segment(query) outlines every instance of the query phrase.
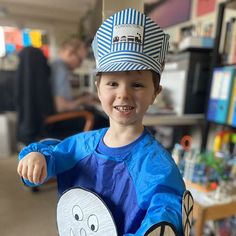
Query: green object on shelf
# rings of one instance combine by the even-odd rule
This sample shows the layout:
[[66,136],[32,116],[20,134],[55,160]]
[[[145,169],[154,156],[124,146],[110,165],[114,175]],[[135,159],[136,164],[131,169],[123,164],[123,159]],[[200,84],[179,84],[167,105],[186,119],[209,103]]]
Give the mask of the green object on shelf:
[[[200,162],[205,164],[207,168],[208,167],[211,168],[217,173],[220,178],[220,180],[227,180],[228,178],[228,176],[226,172],[225,173],[226,167],[226,162],[224,156],[218,157],[215,155],[217,154],[211,151],[212,152],[206,152],[201,154],[200,157]],[[226,155],[222,153],[220,153],[223,155]]]
[[231,142],[235,144],[236,144],[236,133],[232,133],[231,136]]

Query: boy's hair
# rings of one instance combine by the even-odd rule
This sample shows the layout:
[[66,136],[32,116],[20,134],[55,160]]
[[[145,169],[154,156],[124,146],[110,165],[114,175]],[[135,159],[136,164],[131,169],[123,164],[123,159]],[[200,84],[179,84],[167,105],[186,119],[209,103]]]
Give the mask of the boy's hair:
[[158,91],[160,83],[160,75],[153,71],[151,71],[152,73],[152,77],[154,86],[154,90],[155,92]]
[[92,45],[94,54],[96,61],[96,72],[111,72],[139,70],[150,70],[154,71],[158,74],[161,75],[165,58],[169,45],[169,35],[165,34],[163,30],[152,20],[144,14],[134,9],[128,8],[116,13],[103,22],[101,26],[98,30],[94,38]]
[[[155,93],[157,91],[158,91],[160,83],[160,75],[154,71],[150,71],[152,72],[152,77],[154,88]],[[100,84],[101,76],[102,76],[102,72],[101,72],[97,74],[96,83],[97,81],[97,86],[101,85]],[[127,72],[129,72],[128,70]]]

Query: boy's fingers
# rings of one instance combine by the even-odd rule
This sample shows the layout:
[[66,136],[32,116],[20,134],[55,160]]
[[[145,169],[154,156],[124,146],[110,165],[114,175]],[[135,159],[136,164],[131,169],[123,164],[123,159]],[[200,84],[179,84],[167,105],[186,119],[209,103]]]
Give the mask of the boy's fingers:
[[33,173],[34,167],[32,166],[28,166],[27,177],[30,182],[33,183]]
[[46,177],[46,173],[45,168],[46,170],[45,166],[41,166],[37,165],[38,166],[35,166],[33,173],[33,183],[38,184],[43,182],[43,181]]
[[38,184],[39,182],[40,177],[41,173],[41,171],[42,171],[40,166],[38,165],[37,164],[34,168],[33,173],[33,182],[34,184]]
[[22,165],[21,175],[24,179],[28,179],[27,172],[28,174],[28,166],[26,165]]
[[20,161],[17,167],[17,171],[20,176],[22,175],[22,161]]
[[47,175],[47,170],[45,166],[43,166],[39,180],[40,184],[41,183],[46,179]]

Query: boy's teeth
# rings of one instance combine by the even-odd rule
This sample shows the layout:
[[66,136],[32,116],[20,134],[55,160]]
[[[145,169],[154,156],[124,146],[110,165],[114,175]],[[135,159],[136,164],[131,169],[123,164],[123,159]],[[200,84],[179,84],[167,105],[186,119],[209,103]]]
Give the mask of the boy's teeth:
[[115,106],[116,109],[120,111],[128,111],[133,109],[133,107],[131,106]]

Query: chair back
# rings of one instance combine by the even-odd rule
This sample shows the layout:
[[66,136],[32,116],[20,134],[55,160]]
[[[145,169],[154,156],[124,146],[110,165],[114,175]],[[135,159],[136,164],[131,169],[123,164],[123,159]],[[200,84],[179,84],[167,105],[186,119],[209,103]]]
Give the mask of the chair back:
[[18,121],[17,128],[17,140],[26,144],[39,139],[43,126],[44,120],[47,116],[55,113],[53,98],[51,89],[50,78],[50,68],[48,64],[47,59],[39,48],[35,48],[31,46],[23,48],[19,54],[19,62],[16,74],[16,99],[17,121]]

